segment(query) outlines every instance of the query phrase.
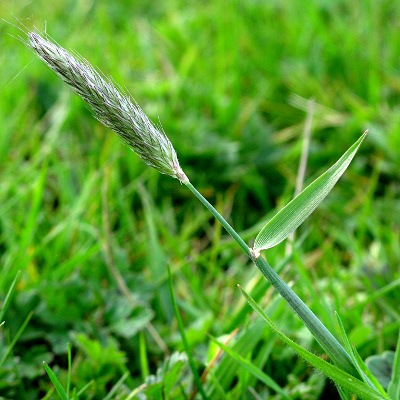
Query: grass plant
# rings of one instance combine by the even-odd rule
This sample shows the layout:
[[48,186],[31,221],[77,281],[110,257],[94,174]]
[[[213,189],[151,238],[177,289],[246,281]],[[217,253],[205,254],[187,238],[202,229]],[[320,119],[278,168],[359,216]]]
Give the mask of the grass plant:
[[[85,60],[74,56],[58,45],[34,32],[29,32],[27,45],[66,83],[88,103],[95,117],[107,127],[112,129],[149,165],[155,168],[158,172],[170,175],[185,185],[216,218],[286,301],[292,309],[302,320],[310,332],[339,369],[333,371],[327,362],[322,365],[319,358],[306,356],[305,350],[294,345],[290,340],[285,341],[315,367],[319,369],[336,383],[348,391],[364,399],[368,398],[384,399],[388,397],[376,379],[370,380],[363,370],[369,371],[364,363],[362,371],[357,358],[353,358],[308,307],[276,273],[261,255],[261,251],[275,246],[290,236],[318,206],[329,193],[347,168],[365,137],[367,132],[328,170],[308,186],[272,218],[261,230],[255,239],[253,248],[248,247],[241,237],[222,216],[201,194],[191,183],[179,164],[175,150],[161,127],[157,129],[133,100],[115,87],[110,79],[104,78]],[[171,295],[182,338],[197,387],[203,399],[208,399],[197,372],[172,290]],[[57,380],[57,392],[65,398]],[[262,315],[261,310],[256,304],[251,302],[252,306]],[[54,382],[53,372],[46,367],[50,376]]]
[[[391,20],[399,12],[394,4],[368,10],[347,5],[325,6],[313,1],[305,6],[238,4],[227,7],[221,0],[200,9],[190,4],[181,9],[174,0],[146,11],[137,4],[111,6],[101,1],[94,6],[65,8],[61,1],[49,16],[53,35],[113,75],[117,83],[140,79],[133,92],[151,118],[147,117],[126,91],[71,52],[65,52],[91,71],[83,76],[93,81],[84,90],[103,84],[108,89],[92,103],[94,115],[111,127],[151,166],[182,181],[182,186],[147,169],[90,118],[81,104],[22,50],[16,52],[16,40],[3,35],[2,65],[10,65],[1,76],[0,172],[0,230],[1,294],[5,301],[2,333],[1,395],[5,398],[57,398],[56,392],[67,398],[272,398],[349,398],[352,392],[363,398],[396,398],[398,394],[398,300],[398,170],[394,28]],[[318,176],[368,126],[371,132],[344,178],[300,231],[289,255],[281,243],[264,251],[269,233],[288,235],[299,223],[284,216],[279,224],[266,224],[289,203],[301,148],[300,136],[311,95],[315,100],[307,176]],[[32,47],[59,52],[61,47],[34,32]],[[271,289],[275,285],[309,326],[312,334]],[[373,38],[353,53],[351,63],[346,55],[361,42],[367,25]],[[337,389],[306,363],[313,363],[338,384]],[[379,366],[393,368],[392,376],[380,376]],[[191,200],[189,188],[208,210],[204,210]],[[226,237],[209,212],[233,235]],[[160,115],[169,140],[160,125],[150,123]],[[22,7],[12,11],[19,16],[32,9]],[[7,19],[10,7],[4,2],[0,7]],[[263,319],[254,319],[247,301]],[[255,261],[272,285],[252,266]],[[81,39],[91,37],[91,51]],[[305,301],[297,304],[294,291]],[[355,153],[362,139],[348,151]],[[238,281],[244,286],[242,292],[235,289]],[[318,191],[308,190],[314,200]],[[303,211],[300,223],[309,215]]]

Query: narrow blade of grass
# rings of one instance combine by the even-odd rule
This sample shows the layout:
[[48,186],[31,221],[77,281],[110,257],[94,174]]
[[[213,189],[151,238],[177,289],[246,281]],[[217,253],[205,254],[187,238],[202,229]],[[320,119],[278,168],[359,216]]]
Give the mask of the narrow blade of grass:
[[388,386],[388,393],[391,399],[395,399],[396,400],[400,399],[400,331],[399,333],[398,340],[395,355],[393,364],[391,381]]
[[3,318],[7,310],[11,300],[13,294],[15,289],[16,284],[19,278],[21,271],[18,271],[12,283],[11,284],[3,303],[3,305],[0,311],[0,324],[3,323]]
[[[237,378],[238,368],[235,360],[227,357],[223,357],[214,368],[209,371],[210,375],[212,374],[215,378],[213,382],[209,382],[207,388],[207,392],[210,398],[218,398],[219,391],[214,382],[218,381],[219,386],[228,392]],[[233,350],[237,353],[243,355],[253,352],[265,334],[265,325],[261,320],[257,320],[250,324],[245,331],[236,337],[235,342],[232,346]]]
[[338,313],[335,313],[339,327],[341,335],[345,348],[350,356],[352,360],[354,365],[359,373],[364,382],[373,388],[379,391],[383,395],[387,394],[378,381],[374,376],[368,369],[356,350],[351,344],[345,330],[342,322]]
[[258,368],[252,363],[248,360],[247,360],[231,348],[219,341],[214,337],[210,336],[211,339],[223,350],[231,357],[242,367],[246,369],[249,372],[255,377],[262,382],[268,387],[272,389],[276,392],[282,395],[283,398],[290,400],[289,395],[268,375]]
[[178,325],[183,345],[188,358],[189,364],[193,374],[194,380],[196,384],[200,394],[204,400],[208,400],[207,396],[204,389],[198,373],[196,367],[189,344],[186,337],[185,331],[176,300],[174,294],[171,276],[171,272],[169,266],[167,267],[168,275],[168,284],[173,308]]
[[69,342],[67,345],[68,364],[67,381],[67,390],[66,388],[67,395],[69,398],[71,380],[72,368],[72,355],[71,346]]
[[145,337],[143,332],[139,332],[139,353],[140,365],[141,375],[144,382],[150,374],[149,363],[148,357],[147,355],[146,342]]
[[333,166],[315,180],[281,210],[264,226],[255,239],[254,250],[257,251],[268,249],[278,244],[284,240],[306,220],[309,216],[327,196],[349,165],[365,137],[368,131],[366,131],[343,155]]
[[108,394],[104,399],[105,400],[111,400],[117,398],[118,396],[116,395],[118,390],[121,388],[124,382],[129,376],[129,371],[125,372],[117,382],[111,389]]
[[323,360],[294,342],[280,331],[252,298],[248,294],[243,288],[239,286],[240,290],[254,310],[263,318],[270,328],[272,330],[279,336],[282,341],[294,350],[304,359],[331,379],[337,384],[357,395],[360,399],[371,400],[375,400],[390,399],[387,395],[384,396],[363,382],[359,380],[335,366]]
[[[93,380],[90,381],[85,385],[76,393],[76,397],[78,398],[85,393],[86,390],[92,386],[95,386],[95,380],[91,379]],[[75,400],[75,397],[74,398]]]
[[68,396],[57,377],[51,368],[44,362],[43,361],[44,367],[47,373],[57,392],[62,400],[68,400]]
[[[146,251],[149,268],[153,276],[153,279],[156,283],[160,278],[165,276],[165,264],[167,263],[165,254],[159,241],[157,228],[154,216],[157,212],[152,202],[148,193],[142,184],[138,184],[138,191],[145,211],[144,215],[145,219],[148,237],[148,246]],[[165,281],[160,283],[156,290],[158,303],[161,311],[164,315],[167,321],[171,321],[173,314],[173,306],[172,306],[166,282]]]
[[0,360],[0,366],[2,366],[18,340],[24,331],[30,320],[33,314],[32,310],[28,315],[21,327],[19,329],[17,333],[8,347],[2,358]]

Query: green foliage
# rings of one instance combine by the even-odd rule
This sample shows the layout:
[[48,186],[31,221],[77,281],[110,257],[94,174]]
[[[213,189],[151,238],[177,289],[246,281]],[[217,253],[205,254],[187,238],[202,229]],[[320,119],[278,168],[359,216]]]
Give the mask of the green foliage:
[[256,378],[262,382],[268,387],[269,387],[281,395],[283,399],[289,399],[288,394],[283,390],[281,388],[273,379],[258,368],[251,362],[247,360],[241,356],[234,350],[215,339],[213,339],[219,347],[223,350],[235,360],[243,368],[247,370]]
[[[302,229],[302,241],[288,258],[282,244],[268,250],[268,260],[337,337],[334,309],[339,312],[348,336],[362,358],[396,349],[399,324],[400,203],[399,199],[400,131],[398,78],[400,5],[396,1],[336,2],[222,1],[202,2],[60,1],[51,4],[38,0],[31,2],[0,1],[0,14],[5,20],[43,29],[68,49],[73,49],[129,90],[155,123],[159,117],[179,156],[179,162],[195,185],[248,241],[261,229],[260,215],[271,216],[292,198],[308,98],[316,100],[307,178],[319,175],[368,127],[370,132],[350,170]],[[204,373],[206,394],[213,399],[283,398],[227,354],[219,354],[208,333],[276,382],[291,399],[338,398],[337,390],[271,334],[261,319],[255,320],[235,285],[240,282],[288,338],[318,354],[320,349],[313,338],[292,315],[260,274],[182,185],[149,169],[92,117],[80,99],[74,97],[15,37],[22,33],[2,20],[0,24],[0,295],[4,324],[0,328],[0,397],[11,399],[59,398],[42,362],[47,363],[71,399],[121,399],[166,396],[188,399],[195,388],[168,295],[167,264],[171,270],[174,291],[191,351],[200,376]],[[70,369],[67,343],[72,344]],[[392,393],[399,391],[394,379]]]
[[164,364],[158,369],[155,375],[149,376],[146,382],[146,386],[142,392],[147,398],[154,399],[160,398],[169,399],[179,399],[184,398],[178,384],[182,380],[187,363],[187,357],[183,354],[175,353],[165,360]]

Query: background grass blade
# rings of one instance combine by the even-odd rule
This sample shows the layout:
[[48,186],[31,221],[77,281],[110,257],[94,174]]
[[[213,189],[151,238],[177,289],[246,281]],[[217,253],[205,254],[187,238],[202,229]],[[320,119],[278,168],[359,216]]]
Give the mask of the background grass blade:
[[173,289],[171,274],[169,267],[168,268],[168,282],[170,291],[171,299],[175,315],[178,324],[183,346],[187,355],[189,362],[189,364],[193,374],[194,380],[197,386],[197,388],[203,400],[208,400],[208,396],[206,394],[201,381],[192,355],[192,351],[187,340],[183,323],[176,301]]
[[30,312],[19,329],[18,330],[15,336],[0,359],[0,367],[2,366],[9,355],[12,351],[17,342],[20,338],[22,334],[27,326],[31,318],[32,318],[33,312]]
[[367,400],[389,399],[389,397],[381,394],[363,382],[357,379],[333,365],[323,360],[294,342],[280,331],[252,298],[247,293],[244,289],[239,286],[240,289],[251,306],[265,321],[268,325],[280,338],[280,339],[294,350],[304,359],[331,379],[337,384],[357,395],[359,398]]
[[395,355],[392,372],[392,378],[390,383],[389,384],[388,389],[388,393],[391,399],[397,400],[400,399],[400,331],[399,333],[398,340]]
[[163,314],[166,320],[170,322],[173,317],[173,308],[167,282],[162,278],[166,276],[165,267],[167,260],[159,241],[157,228],[155,220],[157,212],[148,193],[143,185],[139,184],[138,189],[145,212],[145,218],[148,237],[148,248],[146,253],[149,269],[157,286],[154,289],[157,294],[157,300],[160,312]]
[[62,400],[68,400],[68,396],[57,377],[51,368],[44,362],[44,367],[57,392]]
[[365,383],[377,390],[383,395],[387,394],[386,393],[378,381],[368,369],[364,362],[359,355],[357,351],[351,344],[344,327],[340,317],[338,313],[335,313],[339,327],[340,332],[342,340],[345,348],[350,356],[352,360],[354,365],[359,373],[360,377],[362,378]]
[[368,131],[366,131],[344,154],[335,164],[308,186],[282,209],[264,226],[255,239],[254,250],[258,251],[270,248],[278,244],[284,240],[299,227],[327,196],[351,162]]
[[279,394],[285,399],[290,400],[289,395],[268,375],[258,368],[252,363],[248,360],[243,357],[234,350],[228,346],[219,341],[215,338],[211,336],[211,339],[222,349],[240,365],[252,374],[252,375]]
[[11,284],[9,289],[5,297],[4,301],[0,310],[0,324],[4,323],[3,322],[3,318],[8,308],[14,292],[15,288],[16,285],[19,279],[21,272],[22,271],[18,271],[12,283]]
[[72,351],[70,343],[68,343],[67,346],[68,365],[67,379],[67,383],[66,392],[68,397],[69,397],[70,391],[71,382],[72,366]]

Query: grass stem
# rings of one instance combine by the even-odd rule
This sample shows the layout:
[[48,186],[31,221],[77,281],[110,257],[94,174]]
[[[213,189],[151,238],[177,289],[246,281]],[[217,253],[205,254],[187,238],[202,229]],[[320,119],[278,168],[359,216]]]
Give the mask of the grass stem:
[[326,352],[335,364],[353,376],[358,377],[357,371],[352,363],[350,356],[339,342],[307,306],[297,295],[280,277],[262,256],[254,257],[250,249],[244,241],[239,235],[216,209],[197,190],[189,181],[183,182],[189,189],[214,216],[223,226],[263,274],[275,288],[304,323],[317,341]]
[[244,241],[234,229],[230,225],[220,213],[212,206],[190,182],[189,180],[182,182],[196,197],[216,218],[239,245],[246,254],[252,259],[252,255],[250,249]]
[[320,345],[326,352],[335,364],[350,374],[357,377],[359,376],[353,364],[349,355],[343,347],[325,326],[308,307],[286,283],[282,279],[274,270],[263,257],[259,256],[255,261],[256,266],[286,301],[304,323]]

